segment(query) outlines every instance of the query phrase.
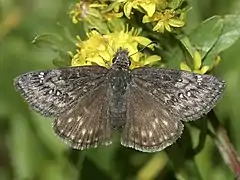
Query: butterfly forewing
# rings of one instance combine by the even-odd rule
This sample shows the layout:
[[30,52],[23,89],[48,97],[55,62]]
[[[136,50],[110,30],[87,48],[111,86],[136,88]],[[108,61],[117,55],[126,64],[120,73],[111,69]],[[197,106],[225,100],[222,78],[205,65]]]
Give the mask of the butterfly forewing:
[[61,113],[68,107],[74,106],[78,101],[86,95],[86,93],[97,87],[101,84],[106,80],[105,76],[107,72],[106,68],[98,66],[85,66],[83,67],[71,67],[53,70],[37,71],[31,72],[18,76],[14,81],[15,86],[20,92],[25,99],[30,105],[33,109],[47,117],[57,117]]
[[135,82],[138,86],[146,91],[151,95],[153,95],[158,102],[164,104],[168,111],[173,113],[178,120],[189,121],[194,120],[199,118],[208,112],[216,105],[216,101],[221,98],[222,93],[224,89],[224,83],[216,78],[212,76],[208,75],[202,75],[189,72],[176,70],[156,68],[140,68],[133,70],[132,75],[134,78]]
[[89,92],[82,100],[78,102],[75,107],[70,107],[63,113],[53,122],[53,126],[54,132],[70,145],[72,147],[78,149],[86,149],[92,147],[107,145],[111,143],[111,127],[109,119],[108,108],[108,104],[107,87],[105,83],[93,91]]
[[183,124],[172,114],[164,106],[164,105],[158,102],[153,95],[150,95],[149,92],[143,89],[133,82],[130,86],[127,110],[127,115],[126,124],[124,128],[123,128],[121,140],[122,145],[136,149],[145,152],[152,152],[159,151],[170,145],[175,142],[177,138],[179,138],[182,132],[183,128]]

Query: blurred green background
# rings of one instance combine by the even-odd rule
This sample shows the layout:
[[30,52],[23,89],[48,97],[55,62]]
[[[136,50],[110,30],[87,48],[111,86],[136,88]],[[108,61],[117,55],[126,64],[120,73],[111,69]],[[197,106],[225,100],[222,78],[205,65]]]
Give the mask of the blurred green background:
[[[63,26],[69,28],[74,36],[82,34],[81,25],[73,25],[68,15],[69,8],[77,1],[69,0],[0,0],[0,180],[8,180],[12,179],[21,180],[58,180],[65,179],[69,180],[80,179],[139,179],[143,180],[152,179],[181,179],[180,174],[175,172],[181,172],[181,163],[184,168],[192,168],[193,166],[197,169],[200,176],[197,178],[194,173],[188,179],[209,179],[223,180],[234,179],[235,175],[231,171],[224,163],[212,139],[207,138],[204,148],[194,159],[194,162],[178,162],[178,166],[171,162],[165,152],[156,153],[152,154],[142,153],[129,149],[121,147],[119,143],[115,143],[111,146],[82,152],[70,149],[53,134],[51,127],[51,120],[45,118],[31,111],[12,85],[14,77],[22,73],[39,69],[47,69],[55,67],[52,62],[53,59],[58,58],[58,54],[47,48],[38,48],[30,42],[38,35],[46,33],[55,33],[63,36],[64,32]],[[215,110],[218,118],[227,130],[231,141],[239,153],[240,151],[240,75],[240,40],[229,49],[221,54],[222,60],[216,70],[217,75],[226,81],[227,87],[223,98]],[[240,12],[240,0],[192,0],[188,2],[193,8],[188,16],[187,31],[194,28],[203,20],[214,15],[220,15],[238,13]],[[76,46],[68,41],[63,41],[62,48],[74,52]],[[190,133],[193,134],[193,144],[196,145],[198,130],[191,128]],[[174,146],[167,149],[176,156],[181,156]],[[183,136],[180,141],[191,141]]]

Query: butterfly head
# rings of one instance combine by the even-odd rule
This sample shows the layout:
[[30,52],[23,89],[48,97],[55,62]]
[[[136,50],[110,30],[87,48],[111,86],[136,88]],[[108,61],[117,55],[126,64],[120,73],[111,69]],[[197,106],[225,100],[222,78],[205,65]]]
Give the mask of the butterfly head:
[[112,60],[113,64],[111,68],[115,70],[128,70],[130,65],[131,65],[131,63],[129,55],[129,51],[126,49],[119,48],[114,56],[113,61]]

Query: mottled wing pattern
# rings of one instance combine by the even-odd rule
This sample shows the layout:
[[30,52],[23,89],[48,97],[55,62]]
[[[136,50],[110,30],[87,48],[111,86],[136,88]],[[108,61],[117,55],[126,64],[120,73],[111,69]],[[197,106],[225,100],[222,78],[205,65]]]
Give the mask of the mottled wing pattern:
[[53,123],[53,129],[55,133],[59,136],[72,147],[76,149],[82,149],[80,150],[86,149],[92,147],[96,147],[111,144],[111,127],[109,119],[108,108],[109,108],[108,103],[107,89],[107,85],[103,84],[96,89],[96,90],[89,92],[87,96],[83,99],[73,108],[68,109],[59,116]]
[[121,142],[122,145],[133,148],[140,151],[147,152],[153,152],[162,150],[176,141],[176,139],[180,137],[183,129],[183,125],[179,119],[172,114],[160,103],[156,99],[156,98],[143,89],[133,82],[129,88],[129,92],[127,106],[127,117],[125,126],[122,131]]
[[216,105],[216,101],[220,99],[225,86],[223,82],[214,77],[210,75],[202,75],[184,71],[175,70],[167,69],[149,68],[145,68],[140,68],[133,70],[132,75],[136,84],[143,89],[153,96],[154,96],[158,103],[163,104],[165,108],[167,108],[169,112],[175,114],[177,119],[185,121],[189,121],[197,119],[201,117],[208,112]]
[[20,92],[25,99],[35,111],[36,111],[47,117],[57,117],[67,108],[65,107],[73,106],[91,90],[97,87],[106,80],[105,76],[107,73],[107,69],[103,67],[97,66],[83,66],[79,67],[69,67],[60,69],[52,70],[36,71],[27,73],[19,76],[14,79],[14,85]]

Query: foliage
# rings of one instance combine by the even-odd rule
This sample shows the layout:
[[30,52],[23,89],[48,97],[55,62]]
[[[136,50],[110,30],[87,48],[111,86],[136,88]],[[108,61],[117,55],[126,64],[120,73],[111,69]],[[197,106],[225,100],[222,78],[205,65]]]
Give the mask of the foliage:
[[[236,13],[240,5],[239,0],[223,1],[202,1],[192,0],[188,2],[182,0],[160,1],[153,0],[83,1],[78,2],[71,0],[34,1],[26,0],[19,2],[11,0],[6,1],[0,0],[0,7],[0,118],[0,180],[12,179],[22,180],[47,179],[51,180],[69,179],[132,179],[146,180],[157,179],[215,179],[220,180],[233,179],[240,174],[240,164],[237,158],[237,151],[240,152],[239,120],[240,96],[238,90],[240,86],[240,63],[239,58],[240,38],[240,16]],[[111,61],[113,54],[119,46],[128,48],[131,55],[147,45],[152,41],[155,42],[132,57],[132,68],[148,65],[152,66],[176,68],[202,73],[213,73],[226,81],[227,87],[224,97],[217,107],[207,116],[198,121],[186,124],[183,136],[173,145],[161,152],[152,154],[137,152],[131,149],[121,147],[117,141],[108,147],[82,151],[72,150],[54,136],[51,127],[51,121],[31,111],[15,91],[12,82],[13,78],[21,73],[39,69],[55,68],[61,66],[96,64],[107,66]]]

